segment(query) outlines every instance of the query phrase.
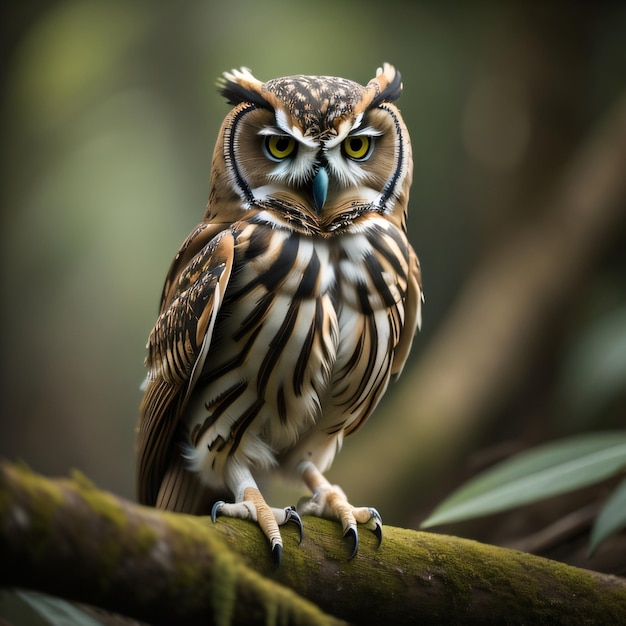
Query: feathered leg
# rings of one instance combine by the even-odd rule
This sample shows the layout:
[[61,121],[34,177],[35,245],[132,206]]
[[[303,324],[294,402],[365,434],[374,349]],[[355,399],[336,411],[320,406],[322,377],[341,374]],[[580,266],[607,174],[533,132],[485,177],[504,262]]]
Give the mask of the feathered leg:
[[[280,565],[283,547],[283,541],[280,533],[279,526],[290,522],[298,526],[301,542],[303,534],[302,522],[294,507],[278,508],[271,507],[267,504],[249,471],[245,470],[237,472],[237,478],[232,478],[227,482],[235,495],[235,502],[230,504],[220,500],[214,504],[210,515],[215,523],[217,516],[223,516],[256,521],[269,542],[273,561],[276,567]],[[231,482],[235,483],[231,488]]]
[[342,489],[337,485],[331,485],[314,464],[309,461],[305,461],[299,464],[298,468],[303,480],[312,493],[311,498],[302,498],[298,504],[298,512],[303,515],[310,515],[338,521],[342,524],[343,534],[352,544],[350,559],[354,557],[358,550],[358,537],[357,524],[366,524],[376,535],[379,545],[382,540],[382,520],[376,509],[369,507],[355,507],[351,505]]

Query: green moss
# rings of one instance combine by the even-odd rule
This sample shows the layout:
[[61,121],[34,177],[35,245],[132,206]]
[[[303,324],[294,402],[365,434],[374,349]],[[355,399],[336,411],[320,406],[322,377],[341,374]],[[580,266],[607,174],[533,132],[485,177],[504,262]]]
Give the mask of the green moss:
[[224,552],[218,555],[214,562],[213,573],[213,582],[211,592],[211,602],[216,626],[228,626],[232,621],[234,615],[235,603],[237,598],[236,587],[238,575],[237,568],[235,560],[231,554]]
[[[213,593],[212,586],[217,579],[215,575],[215,559],[221,559],[223,554],[227,557],[234,558],[226,549],[219,537],[209,531],[210,520],[195,516],[176,513],[169,513],[161,511],[158,516],[167,524],[169,538],[168,549],[172,552],[171,557],[176,563],[175,576],[170,580],[168,593],[172,598],[184,597],[186,602],[191,605],[202,605],[205,601],[206,596]],[[206,569],[198,569],[197,553],[207,554]]]
[[83,472],[73,467],[70,471],[70,476],[74,485],[78,488],[86,490],[96,490],[97,488],[93,481],[86,476]]
[[[527,615],[530,609],[536,619],[555,614],[555,607],[562,606],[564,616],[572,615],[572,603],[571,590],[576,589],[576,603],[601,603],[606,607],[607,594],[599,589],[597,581],[585,571],[560,563],[528,554],[457,538],[410,532],[415,536],[420,536],[427,547],[427,558],[435,568],[434,574],[441,580],[448,591],[446,595],[452,607],[453,614],[460,617],[471,614],[478,594],[492,595],[505,603],[514,615],[516,610]],[[625,596],[623,591],[616,593],[614,605],[616,616],[624,609]]]
[[99,492],[91,482],[81,478],[76,472],[70,486],[82,499],[92,512],[98,515],[100,527],[85,526],[81,528],[83,535],[82,540],[88,542],[94,540],[98,542],[98,564],[99,578],[102,590],[106,591],[112,583],[121,559],[128,547],[128,542],[123,542],[118,539],[125,536],[124,532],[128,525],[128,516],[118,500],[111,495],[103,492]]
[[[51,542],[55,539],[50,532],[53,521],[58,510],[64,503],[64,497],[61,489],[54,483],[43,479],[24,464],[20,463],[11,467],[6,465],[7,478],[9,482],[18,482],[20,487],[19,499],[13,499],[9,493],[9,498],[13,500],[7,514],[16,516],[20,522],[29,526],[31,539],[25,547],[32,559],[36,562],[45,557]],[[36,508],[32,507],[36,501]]]
[[136,529],[134,535],[134,548],[133,553],[140,556],[148,554],[153,548],[157,540],[157,536],[154,530],[146,524],[142,524]]

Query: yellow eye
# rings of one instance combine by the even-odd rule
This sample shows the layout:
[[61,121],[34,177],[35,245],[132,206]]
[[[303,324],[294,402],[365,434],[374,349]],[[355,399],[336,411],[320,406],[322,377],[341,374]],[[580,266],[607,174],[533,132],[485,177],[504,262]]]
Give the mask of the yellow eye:
[[296,142],[292,137],[283,135],[270,135],[265,138],[264,145],[265,153],[271,160],[280,161],[293,154],[296,148]]
[[346,138],[343,143],[343,151],[345,156],[353,160],[361,161],[366,159],[370,156],[373,143],[370,137],[365,135],[354,135]]

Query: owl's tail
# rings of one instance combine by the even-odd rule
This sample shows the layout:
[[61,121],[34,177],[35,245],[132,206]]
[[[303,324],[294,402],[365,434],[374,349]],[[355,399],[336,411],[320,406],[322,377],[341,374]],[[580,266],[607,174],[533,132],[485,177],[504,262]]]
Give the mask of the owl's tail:
[[232,495],[226,490],[213,489],[202,484],[198,478],[197,474],[188,470],[184,458],[179,454],[174,454],[164,476],[156,499],[155,506],[160,509],[197,515],[209,515],[215,501],[232,499]]

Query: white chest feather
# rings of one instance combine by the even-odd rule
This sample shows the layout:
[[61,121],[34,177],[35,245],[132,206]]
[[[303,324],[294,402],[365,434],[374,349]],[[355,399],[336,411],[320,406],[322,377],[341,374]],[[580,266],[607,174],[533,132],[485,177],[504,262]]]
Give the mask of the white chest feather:
[[241,458],[265,469],[276,462],[277,455],[288,455],[293,448],[305,450],[308,433],[321,432],[334,439],[354,429],[372,412],[388,382],[391,362],[404,316],[402,295],[406,277],[396,270],[407,263],[394,237],[385,237],[386,221],[380,231],[348,234],[334,240],[308,238],[279,229],[251,230],[247,241],[245,229],[241,234],[241,253],[224,301],[224,312],[218,320],[214,340],[187,418],[192,447],[188,456],[209,482],[213,476],[219,477],[227,460]]

